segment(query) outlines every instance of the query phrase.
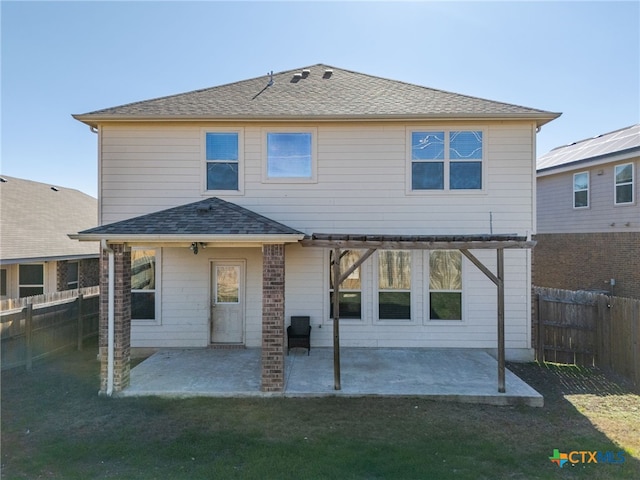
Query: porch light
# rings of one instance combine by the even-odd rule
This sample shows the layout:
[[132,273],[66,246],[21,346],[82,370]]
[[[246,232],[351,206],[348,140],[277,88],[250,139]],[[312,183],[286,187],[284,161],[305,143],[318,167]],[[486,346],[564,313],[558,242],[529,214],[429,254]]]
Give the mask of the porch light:
[[201,242],[193,242],[190,247],[190,250],[194,253],[192,254],[197,255],[199,250],[199,249],[203,249],[206,248],[206,244]]

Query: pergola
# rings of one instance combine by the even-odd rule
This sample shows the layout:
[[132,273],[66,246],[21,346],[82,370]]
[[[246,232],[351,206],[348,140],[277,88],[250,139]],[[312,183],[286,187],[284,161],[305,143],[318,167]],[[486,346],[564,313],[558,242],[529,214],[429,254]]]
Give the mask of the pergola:
[[[300,241],[302,246],[330,249],[334,250],[332,270],[334,290],[333,301],[333,337],[334,359],[334,390],[341,390],[339,331],[339,290],[341,283],[358,268],[377,250],[458,250],[492,281],[497,286],[497,328],[498,392],[505,393],[505,340],[504,315],[504,249],[532,249],[536,242],[528,240],[524,236],[510,235],[446,235],[424,236],[336,234],[313,234]],[[491,249],[497,251],[497,270],[495,274],[469,251],[476,249]],[[343,250],[367,250],[364,254],[342,273],[339,259]]]

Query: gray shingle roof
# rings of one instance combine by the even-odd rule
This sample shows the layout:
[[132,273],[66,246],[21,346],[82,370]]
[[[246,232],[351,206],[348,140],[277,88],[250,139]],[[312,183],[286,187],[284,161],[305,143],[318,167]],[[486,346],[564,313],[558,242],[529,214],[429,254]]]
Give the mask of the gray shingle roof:
[[541,125],[557,117],[556,113],[472,97],[341,69],[322,64],[273,74],[273,83],[269,85],[270,79],[268,75],[225,85],[109,108],[74,116],[78,120],[94,126],[102,122],[122,120],[214,119],[227,120],[268,119],[288,119],[413,118],[526,118],[535,119]]
[[79,232],[80,237],[96,237],[109,238],[115,236],[182,236],[186,237],[191,236],[197,237],[208,236],[289,236],[303,236],[301,232],[237,205],[218,198],[209,198],[204,200],[101,226]]
[[558,147],[537,159],[537,171],[549,170],[573,164],[581,165],[585,162],[596,160],[601,160],[611,155],[627,152],[636,155],[640,155],[640,123],[632,126],[621,129],[576,142],[565,146]]
[[97,225],[98,208],[96,199],[77,190],[7,176],[3,175],[0,184],[0,259],[4,263],[15,263],[31,261],[42,261],[46,259],[67,259],[99,256],[99,243],[82,243],[69,239],[68,234]]

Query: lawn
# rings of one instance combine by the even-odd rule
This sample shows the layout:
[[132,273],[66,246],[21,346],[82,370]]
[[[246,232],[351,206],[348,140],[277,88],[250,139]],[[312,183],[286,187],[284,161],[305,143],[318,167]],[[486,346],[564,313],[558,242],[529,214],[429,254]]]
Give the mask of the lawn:
[[[532,364],[509,366],[545,396],[545,407],[502,407],[431,401],[419,398],[260,398],[214,399],[107,398],[98,396],[98,365],[94,349],[70,352],[45,363],[35,364],[32,373],[19,369],[2,373],[2,479],[211,479],[226,478],[285,479],[376,479],[433,479],[640,478],[640,398],[595,370]],[[572,451],[612,452],[617,460],[623,451],[624,464],[568,463],[561,469],[550,461],[554,448],[566,454]]]

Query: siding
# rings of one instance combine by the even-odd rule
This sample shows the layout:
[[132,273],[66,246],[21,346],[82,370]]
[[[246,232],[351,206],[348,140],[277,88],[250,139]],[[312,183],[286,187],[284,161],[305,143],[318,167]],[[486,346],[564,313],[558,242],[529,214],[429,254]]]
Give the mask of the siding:
[[[406,195],[406,128],[425,126],[390,123],[349,125],[331,124],[317,126],[318,164],[317,184],[295,184],[262,183],[262,133],[266,125],[244,127],[244,194],[221,197],[305,232],[438,234],[489,233],[492,213],[494,233],[515,233],[526,235],[533,230],[532,205],[533,126],[529,123],[489,124],[486,128],[485,191],[477,193],[457,192]],[[214,125],[191,125],[105,126],[101,128],[101,224],[108,223],[202,199],[202,176],[201,127]],[[466,125],[453,128],[481,128],[482,125]]]
[[[537,197],[538,233],[542,234],[555,233],[591,233],[640,232],[640,189],[638,180],[640,173],[640,159],[630,160],[634,163],[635,185],[635,205],[614,205],[614,166],[619,164],[630,163],[630,161],[618,162],[551,175],[538,177],[537,182],[538,193]],[[588,171],[590,180],[590,193],[589,208],[579,209],[573,209],[573,174]]]

